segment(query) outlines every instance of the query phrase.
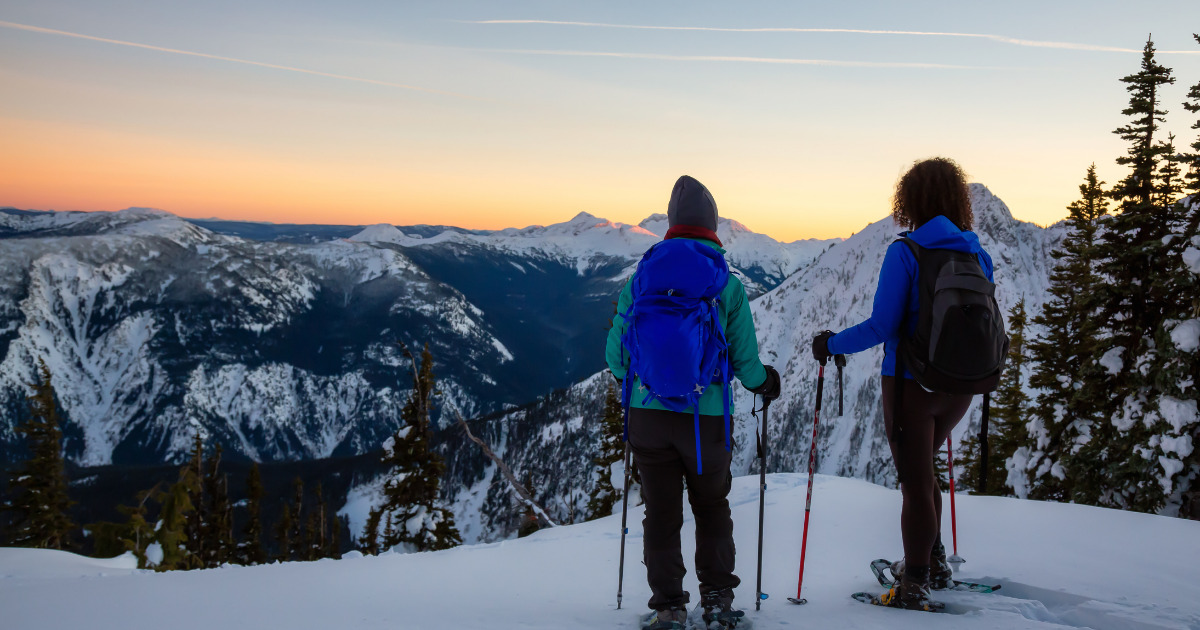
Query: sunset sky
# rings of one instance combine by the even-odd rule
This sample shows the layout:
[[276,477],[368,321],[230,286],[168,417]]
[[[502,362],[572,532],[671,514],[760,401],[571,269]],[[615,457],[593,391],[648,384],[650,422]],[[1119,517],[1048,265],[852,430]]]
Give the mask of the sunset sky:
[[1126,149],[1114,133],[1128,98],[1119,77],[1136,72],[1148,33],[1178,81],[1165,91],[1163,106],[1181,147],[1195,140],[1194,120],[1180,105],[1189,86],[1200,80],[1200,1],[1157,2],[1149,12],[1125,2],[721,2],[314,2],[253,0],[190,2],[0,0],[0,206],[36,209],[112,210],[132,206],[158,207],[181,215],[295,223],[427,223],[492,228],[559,222],[581,211],[631,223],[665,209],[674,178],[686,172],[710,186],[722,214],[782,240],[845,236],[886,215],[894,180],[917,158],[948,155],[1008,203],[1016,217],[1046,225],[1062,218],[1090,162],[1110,184],[1124,173],[1113,161]]

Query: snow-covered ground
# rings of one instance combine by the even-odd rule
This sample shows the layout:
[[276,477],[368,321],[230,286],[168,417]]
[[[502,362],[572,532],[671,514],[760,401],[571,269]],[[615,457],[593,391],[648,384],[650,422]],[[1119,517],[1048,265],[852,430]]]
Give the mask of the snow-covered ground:
[[[795,593],[806,483],[805,474],[772,474],[768,481],[764,588],[772,596],[753,612],[758,477],[736,478],[731,492],[742,581],[737,601],[760,630],[789,627],[910,629],[921,628],[1091,628],[1095,630],[1195,630],[1200,627],[1200,522],[1090,507],[988,497],[958,496],[959,554],[967,559],[961,575],[1004,584],[996,594],[939,593],[951,614],[938,615],[870,607],[850,600],[850,592],[879,589],[868,569],[870,559],[900,556],[899,492],[857,480],[823,476],[816,477],[803,594],[810,603],[796,607],[785,600]],[[640,508],[631,508],[624,609],[615,609],[620,515],[589,523],[546,530],[524,539],[437,552],[161,574],[132,570],[118,560],[95,560],[52,551],[0,548],[0,625],[7,630],[169,628],[180,630],[223,628],[354,629],[519,628],[634,628],[648,596],[641,559]],[[685,559],[693,543],[690,518],[684,527]],[[686,586],[697,594],[692,572]]]

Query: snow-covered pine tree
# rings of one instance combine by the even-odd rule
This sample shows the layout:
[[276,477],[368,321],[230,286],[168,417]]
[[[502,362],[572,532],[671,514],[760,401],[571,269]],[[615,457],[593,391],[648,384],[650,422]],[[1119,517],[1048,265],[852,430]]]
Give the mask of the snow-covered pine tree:
[[262,500],[265,494],[261,478],[259,465],[256,461],[252,466],[247,478],[246,497],[247,522],[242,531],[243,536],[237,547],[237,563],[244,565],[255,565],[267,562],[267,555],[263,545],[262,534]]
[[[1183,249],[1181,256],[1185,268],[1179,294],[1186,302],[1186,296],[1191,296],[1190,311],[1187,319],[1171,331],[1173,345],[1187,356],[1186,363],[1189,367],[1182,382],[1190,382],[1190,399],[1195,402],[1200,384],[1200,133],[1184,156],[1189,169],[1184,184],[1190,205],[1188,225],[1180,242]],[[1177,490],[1180,504],[1179,515],[1187,518],[1200,519],[1200,422],[1192,427],[1190,438],[1191,453],[1183,456],[1184,467]],[[1192,114],[1200,113],[1200,80],[1189,89],[1184,108]],[[1200,117],[1190,127],[1200,131]],[[1200,34],[1193,34],[1194,39],[1200,45]]]
[[56,396],[50,371],[44,361],[38,360],[38,381],[30,385],[32,392],[27,398],[30,414],[27,420],[15,428],[16,432],[24,437],[30,457],[11,474],[9,485],[9,499],[5,502],[4,510],[10,513],[11,522],[7,536],[7,544],[13,546],[58,549],[70,549],[72,535],[76,527],[68,513],[73,502],[69,499],[64,459],[62,453],[62,432],[59,424]]
[[[1028,348],[1026,341],[1027,315],[1023,296],[1009,311],[1007,320],[1010,343],[1007,360],[998,388],[992,395],[988,437],[989,452],[987,478],[987,495],[1008,496],[1014,494],[1014,485],[1024,486],[1023,468],[1020,475],[1021,481],[1014,484],[1011,469],[1021,464],[1017,456],[1019,448],[1027,442],[1026,425],[1030,402],[1024,387],[1025,375],[1028,370]],[[967,488],[978,488],[982,473],[979,438],[975,434],[963,439],[961,461],[956,461],[956,469],[961,467],[963,473],[958,483]]]
[[1162,324],[1168,305],[1156,296],[1153,279],[1167,264],[1164,240],[1170,230],[1159,203],[1162,161],[1169,147],[1154,137],[1167,112],[1160,109],[1160,87],[1174,82],[1170,69],[1156,63],[1152,41],[1146,42],[1140,71],[1121,79],[1130,95],[1129,106],[1122,112],[1130,121],[1113,132],[1129,143],[1127,154],[1116,160],[1131,171],[1109,191],[1118,212],[1104,217],[1096,250],[1101,282],[1096,293],[1094,313],[1100,327],[1095,359],[1104,370],[1086,383],[1081,395],[1100,412],[1091,434],[1074,460],[1088,468],[1067,473],[1075,480],[1076,501],[1142,511],[1156,511],[1166,501],[1164,492],[1151,470],[1157,463],[1139,446],[1150,438],[1144,419],[1151,402],[1156,347],[1155,334]]
[[615,488],[612,483],[613,465],[624,460],[623,427],[623,410],[615,383],[610,380],[606,392],[605,403],[602,411],[599,452],[593,459],[593,467],[590,479],[592,485],[585,520],[592,520],[613,514],[613,507],[620,497],[621,490]]
[[1107,195],[1092,163],[1080,187],[1080,198],[1068,205],[1067,233],[1059,247],[1050,254],[1057,262],[1050,276],[1049,299],[1032,322],[1044,332],[1029,343],[1033,368],[1029,383],[1038,394],[1026,429],[1028,436],[1027,444],[1017,449],[1016,461],[1025,460],[1026,488],[1014,487],[1017,496],[1066,501],[1073,499],[1073,479],[1067,476],[1067,469],[1082,473],[1088,463],[1068,464],[1091,433],[1092,424],[1096,421],[1096,410],[1080,392],[1085,381],[1100,378],[1094,360],[1098,320],[1092,316],[1088,299],[1097,292],[1096,255],[1097,220],[1108,212]]
[[[1167,514],[1200,515],[1198,479],[1200,475],[1200,454],[1195,451],[1200,438],[1200,305],[1200,286],[1196,273],[1200,268],[1200,240],[1197,235],[1200,218],[1200,155],[1193,153],[1177,154],[1172,150],[1165,162],[1161,179],[1158,183],[1157,202],[1172,232],[1164,240],[1164,266],[1152,285],[1153,294],[1165,304],[1163,324],[1156,332],[1155,341],[1158,350],[1150,371],[1151,401],[1142,421],[1147,435],[1136,447],[1137,451],[1156,464],[1150,467],[1165,496],[1161,511]],[[1200,82],[1190,89],[1184,108],[1193,113],[1200,111]],[[1189,147],[1200,152],[1200,138]],[[1188,165],[1187,178],[1181,177],[1182,165]],[[1184,198],[1185,186],[1192,198]],[[1200,129],[1200,119],[1192,127]],[[1167,144],[1173,149],[1173,136]]]
[[439,496],[440,480],[445,468],[442,458],[430,448],[432,437],[430,418],[433,399],[436,394],[432,355],[427,343],[422,352],[420,365],[407,347],[401,343],[403,354],[412,361],[413,388],[408,401],[402,411],[401,426],[384,444],[384,462],[389,470],[383,488],[384,502],[371,512],[380,512],[394,524],[394,531],[386,532],[381,546],[386,549],[397,547],[413,551],[444,549],[462,544],[452,513],[442,505]]

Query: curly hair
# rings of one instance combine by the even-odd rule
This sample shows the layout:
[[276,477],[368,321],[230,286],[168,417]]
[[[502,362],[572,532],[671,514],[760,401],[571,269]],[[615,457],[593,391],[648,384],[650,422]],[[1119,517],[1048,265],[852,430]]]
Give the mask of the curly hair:
[[938,157],[917,161],[897,182],[892,206],[892,216],[897,225],[914,230],[938,215],[944,216],[962,230],[972,230],[973,216],[965,174],[959,165],[952,160]]

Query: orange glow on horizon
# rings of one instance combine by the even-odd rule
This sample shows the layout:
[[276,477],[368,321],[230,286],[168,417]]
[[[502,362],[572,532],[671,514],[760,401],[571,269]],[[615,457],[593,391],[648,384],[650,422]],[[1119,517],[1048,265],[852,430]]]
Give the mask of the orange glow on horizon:
[[[452,175],[432,168],[423,172],[405,164],[339,164],[305,156],[284,156],[247,150],[95,128],[0,120],[0,133],[21,150],[5,152],[0,158],[0,204],[24,209],[116,210],[131,206],[154,207],[187,217],[287,223],[348,224],[440,224],[479,229],[497,229],[563,222],[584,211],[609,220],[635,224],[651,214],[664,211],[674,175],[630,176],[622,185],[594,186],[591,172],[572,172],[568,165],[534,175],[522,167],[501,165]],[[880,212],[851,230],[835,207],[810,197],[800,201],[755,188],[751,180],[740,177],[714,189],[722,214],[780,240],[843,237],[881,216]]]

